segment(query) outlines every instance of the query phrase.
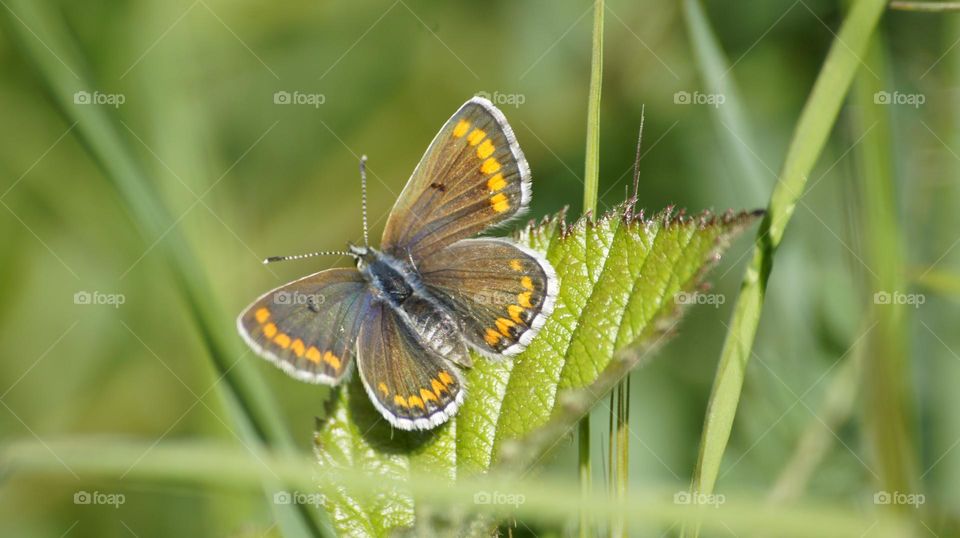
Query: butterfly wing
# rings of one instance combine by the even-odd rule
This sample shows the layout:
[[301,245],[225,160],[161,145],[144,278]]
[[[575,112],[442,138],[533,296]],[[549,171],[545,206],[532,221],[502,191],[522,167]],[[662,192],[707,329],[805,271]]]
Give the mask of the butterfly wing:
[[388,219],[382,241],[383,249],[401,259],[421,260],[425,253],[433,252],[458,240],[473,236],[492,226],[518,215],[527,208],[531,197],[530,171],[512,130],[502,113],[486,99],[477,97],[468,101],[447,121],[428,148],[397,201]]
[[372,306],[360,332],[357,342],[358,369],[365,389],[374,405],[393,426],[405,430],[427,430],[442,424],[455,414],[464,397],[463,382],[456,368],[444,359],[426,347],[391,307],[380,301]]
[[271,291],[257,299],[239,316],[237,323],[240,334],[255,351],[297,379],[310,382],[337,385],[347,372],[353,357],[354,344],[365,312],[369,310],[372,300],[366,283],[358,271],[351,269],[330,269],[306,277]]
[[488,356],[512,356],[521,352],[533,339],[552,312],[558,289],[558,282],[555,271],[548,261],[535,252],[498,237],[460,240],[425,258],[418,266],[424,286],[453,312],[460,313],[465,338],[472,346]]

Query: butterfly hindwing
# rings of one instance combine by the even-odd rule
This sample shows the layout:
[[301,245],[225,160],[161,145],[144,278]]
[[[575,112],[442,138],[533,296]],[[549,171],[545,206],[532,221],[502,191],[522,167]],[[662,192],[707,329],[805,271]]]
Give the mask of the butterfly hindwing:
[[395,427],[406,430],[422,430],[431,429],[446,421],[455,414],[464,397],[463,383],[456,367],[435,353],[427,349],[418,337],[389,305],[381,302],[373,305],[364,321],[357,342],[358,369],[365,389],[378,411]]
[[529,168],[512,130],[502,113],[486,99],[475,97],[467,102],[446,122],[428,148],[397,201],[387,222],[382,242],[383,249],[402,259],[410,258],[417,261],[455,241],[473,236],[524,211],[529,203],[531,195]]
[[539,254],[503,239],[493,238],[460,240],[420,261],[419,269],[424,287],[460,317],[464,332],[464,336],[472,346],[488,356],[513,356],[525,349],[552,311],[558,288],[558,281],[553,267]]
[[306,277],[271,291],[259,298],[242,313],[237,321],[239,332],[258,354],[274,363],[296,379],[335,386],[348,371],[353,355],[356,336],[370,308],[372,297],[368,291],[368,286],[358,271],[351,269],[330,269]]

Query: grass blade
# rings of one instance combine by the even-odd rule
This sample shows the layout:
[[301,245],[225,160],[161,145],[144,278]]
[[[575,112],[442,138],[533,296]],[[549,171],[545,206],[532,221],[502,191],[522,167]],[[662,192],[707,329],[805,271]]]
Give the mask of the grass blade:
[[[584,214],[595,214],[597,209],[599,181],[600,104],[601,100],[603,49],[604,0],[595,0],[592,39],[591,71],[589,84],[584,186],[583,208]],[[590,442],[590,416],[588,412],[580,421],[578,427],[578,463],[582,497],[586,499],[590,497],[592,488],[592,476]],[[591,534],[591,525],[588,514],[581,510],[579,535],[584,538]]]
[[[812,506],[767,507],[761,499],[731,496],[722,507],[704,507],[678,506],[671,501],[676,486],[633,488],[626,498],[626,507],[622,509],[603,494],[584,500],[580,498],[577,483],[541,475],[535,480],[525,480],[496,473],[450,482],[439,481],[431,474],[412,475],[400,481],[377,475],[371,476],[358,469],[349,469],[313,476],[302,471],[306,462],[302,456],[267,452],[263,456],[263,463],[286,483],[308,492],[318,478],[325,489],[347,487],[372,494],[387,486],[408,490],[417,498],[451,514],[465,506],[478,507],[474,502],[477,491],[510,491],[523,496],[512,513],[522,520],[546,524],[563,520],[582,509],[597,518],[612,518],[619,514],[640,536],[655,535],[652,529],[669,527],[679,521],[690,521],[695,517],[702,518],[705,527],[718,534],[735,533],[742,536],[784,536],[808,538],[824,536],[861,536],[864,528],[872,528],[872,536],[887,537],[906,536],[906,528],[894,514],[881,514],[879,522],[874,516],[860,515],[850,508],[826,505]],[[255,491],[261,478],[258,466],[243,449],[218,443],[191,441],[166,441],[147,451],[148,443],[113,437],[84,437],[43,442],[32,440],[9,443],[0,448],[0,476],[42,475],[62,477],[72,485],[74,480],[66,471],[64,463],[84,476],[95,477],[100,481],[119,481],[134,462],[141,461],[124,480],[148,484],[205,485],[214,488]],[[484,508],[496,512],[496,506],[489,504]]]
[[[776,250],[803,191],[808,177],[826,142],[866,50],[870,38],[886,6],[886,0],[859,0],[851,9],[832,44],[796,127],[778,180],[756,238],[753,257],[744,277],[721,355],[707,410],[697,465],[691,486],[692,492],[703,493],[713,492],[734,419],[762,308],[767,284]],[[698,535],[698,529],[685,529],[684,535]]]

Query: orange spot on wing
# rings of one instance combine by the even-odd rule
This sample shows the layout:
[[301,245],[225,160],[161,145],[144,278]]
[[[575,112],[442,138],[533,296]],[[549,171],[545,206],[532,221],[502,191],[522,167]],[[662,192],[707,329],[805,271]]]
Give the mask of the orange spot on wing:
[[280,333],[275,336],[273,340],[275,344],[285,349],[289,347],[291,343],[291,339],[286,333]]
[[256,311],[255,316],[257,323],[263,324],[270,317],[270,313],[268,309],[263,306]]
[[420,395],[423,401],[426,402],[432,401],[438,403],[439,401],[437,397],[434,393],[429,390],[425,389],[420,389]]
[[497,344],[501,338],[501,335],[496,331],[488,327],[484,336],[484,340],[490,345],[493,346]]
[[387,387],[384,382],[380,382],[377,387],[378,389],[385,398],[388,396],[389,392]]
[[495,158],[491,157],[483,161],[481,168],[481,172],[486,175],[493,174],[497,172],[501,169],[501,165]]
[[470,127],[470,122],[465,120],[461,119],[457,124],[453,130],[453,136],[459,138],[465,135]]
[[305,347],[303,341],[299,339],[295,339],[291,344],[291,348],[295,354],[299,357],[303,356],[305,352]]
[[277,334],[278,330],[275,324],[271,322],[266,324],[263,328],[263,334],[268,338],[273,338]]
[[503,178],[502,174],[497,174],[490,178],[487,183],[487,186],[490,191],[494,193],[501,190],[507,186],[507,181]]
[[316,347],[311,346],[306,350],[305,355],[307,359],[315,363],[321,362],[321,354]]
[[525,308],[534,308],[531,302],[532,292],[528,291],[517,295],[519,305]]
[[439,381],[436,379],[431,379],[431,386],[434,392],[439,397],[443,392],[447,392],[449,395],[449,390]]
[[416,406],[421,408],[421,409],[425,410],[425,405],[422,399],[416,395],[412,395],[408,397],[408,402],[410,407]]
[[324,361],[336,370],[340,369],[341,363],[341,359],[329,351],[324,353],[323,358]]
[[513,321],[505,318],[498,318],[495,322],[495,324],[500,333],[506,337],[510,338],[512,337],[510,329],[516,325]]
[[474,129],[467,138],[470,145],[477,145],[482,140],[486,137],[486,133],[482,130],[478,129]]
[[522,318],[522,314],[525,310],[523,308],[517,305],[509,305],[507,309],[511,318],[517,323],[521,323],[523,322]]
[[409,406],[406,400],[403,396],[398,395],[394,395],[394,404],[400,406],[400,407],[409,408]]
[[502,193],[498,193],[490,198],[490,203],[495,212],[501,213],[506,211],[509,209],[510,205],[508,198]]
[[479,145],[476,152],[478,157],[481,159],[485,159],[491,156],[495,149],[493,143],[488,139]]
[[518,259],[512,259],[509,263],[510,268],[514,270],[515,271],[522,271],[523,267],[522,262]]
[[521,284],[525,289],[529,290],[533,290],[534,286],[532,280],[529,276],[523,276],[521,279]]
[[446,386],[453,384],[454,380],[449,373],[445,371],[441,371],[438,376],[441,382]]

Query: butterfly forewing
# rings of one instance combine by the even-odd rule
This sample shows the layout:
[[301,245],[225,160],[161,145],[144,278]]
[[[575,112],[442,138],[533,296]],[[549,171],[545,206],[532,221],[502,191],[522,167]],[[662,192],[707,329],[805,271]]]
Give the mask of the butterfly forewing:
[[237,322],[240,333],[256,352],[274,363],[296,378],[307,381],[335,385],[344,377],[353,358],[355,339],[372,301],[367,283],[356,269],[331,269],[314,274],[271,291],[259,298],[242,313]]
[[463,398],[463,383],[456,368],[442,357],[429,350],[420,339],[389,305],[378,302],[372,306],[360,332],[357,342],[358,367],[364,387],[375,406],[392,425],[405,430],[423,430],[435,427],[455,414]]
[[527,207],[531,196],[529,168],[512,131],[502,113],[484,98],[474,98],[463,105],[446,123],[428,148],[396,203],[387,223],[382,242],[383,249],[402,259],[410,258],[417,261],[458,240],[474,236],[488,228],[515,216]]
[[537,333],[553,309],[558,284],[554,269],[541,255],[505,240],[492,238],[459,240],[420,262],[419,268],[424,286],[453,312],[458,314],[464,329],[464,336],[475,348],[488,355],[515,355],[523,350]]

